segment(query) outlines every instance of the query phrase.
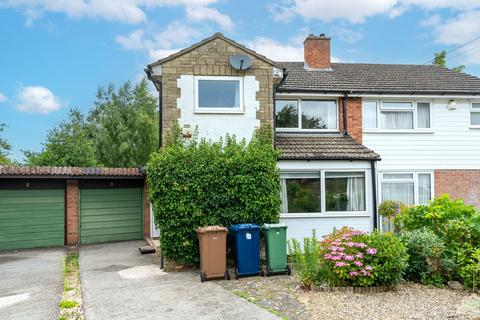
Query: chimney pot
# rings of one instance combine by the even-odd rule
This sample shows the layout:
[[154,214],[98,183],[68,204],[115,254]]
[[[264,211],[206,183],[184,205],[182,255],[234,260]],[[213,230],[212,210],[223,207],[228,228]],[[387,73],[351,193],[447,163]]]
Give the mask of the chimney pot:
[[310,69],[330,69],[331,65],[330,46],[330,38],[324,35],[326,34],[322,33],[318,36],[311,34],[305,39],[304,44],[304,62],[306,67]]

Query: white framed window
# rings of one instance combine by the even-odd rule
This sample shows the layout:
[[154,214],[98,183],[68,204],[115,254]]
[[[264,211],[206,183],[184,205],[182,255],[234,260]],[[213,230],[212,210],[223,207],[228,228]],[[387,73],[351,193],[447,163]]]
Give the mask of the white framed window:
[[362,111],[363,127],[364,131],[375,131],[379,130],[386,131],[414,131],[431,130],[431,107],[430,102],[418,101],[373,101],[365,100],[363,102]]
[[470,104],[470,126],[476,128],[480,128],[480,103],[478,102],[474,102]]
[[395,200],[407,205],[426,205],[433,197],[433,176],[432,172],[384,172],[379,174],[380,203],[387,200]]
[[331,214],[366,213],[366,190],[365,171],[327,171],[324,170],[316,172],[281,172],[281,182],[282,216],[316,216],[324,214]]
[[197,76],[194,78],[195,102],[195,113],[244,113],[243,100],[243,77],[215,76]]
[[275,123],[277,131],[296,131],[300,130],[305,131],[338,131],[338,115],[337,100],[324,100],[296,99],[282,100],[284,99],[275,101]]

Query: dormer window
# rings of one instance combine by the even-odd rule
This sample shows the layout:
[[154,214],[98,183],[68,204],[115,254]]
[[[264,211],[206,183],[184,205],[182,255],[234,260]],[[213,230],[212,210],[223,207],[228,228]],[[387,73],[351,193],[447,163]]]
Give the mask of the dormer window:
[[242,77],[196,77],[195,82],[195,112],[200,113],[243,113],[243,94]]
[[337,103],[336,100],[311,100],[293,99],[291,100],[276,100],[275,110],[276,120],[276,127],[278,131],[336,131],[338,127]]

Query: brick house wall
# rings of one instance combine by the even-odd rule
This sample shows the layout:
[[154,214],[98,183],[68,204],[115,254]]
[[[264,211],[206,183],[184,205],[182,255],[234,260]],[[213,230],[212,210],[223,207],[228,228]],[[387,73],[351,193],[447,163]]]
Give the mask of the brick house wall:
[[[362,137],[363,133],[362,128],[362,97],[354,97],[356,98],[349,97],[346,104],[347,120],[347,129],[349,133],[357,142],[362,143]],[[339,127],[340,131],[344,131],[343,114],[343,98],[338,98],[339,118]]]
[[[181,111],[177,106],[177,99],[180,98],[181,91],[177,86],[177,81],[181,75],[210,76],[254,76],[259,83],[259,90],[256,95],[256,99],[260,105],[259,109],[256,113],[256,117],[260,122],[261,125],[273,125],[273,87],[274,81],[272,73],[272,65],[250,54],[239,47],[235,46],[220,38],[215,38],[210,41],[196,48],[162,64],[162,110],[163,114],[162,119],[162,144],[166,142],[181,115]],[[252,66],[249,70],[239,71],[232,68],[229,63],[229,56],[234,54],[244,54],[249,56],[252,60]]]
[[79,242],[78,227],[79,229],[79,208],[78,204],[79,188],[79,180],[67,180],[66,183],[66,245],[77,245]]
[[474,205],[478,208],[480,208],[480,170],[435,170],[434,174],[435,198],[443,194],[448,194],[453,198],[461,198],[468,204]]

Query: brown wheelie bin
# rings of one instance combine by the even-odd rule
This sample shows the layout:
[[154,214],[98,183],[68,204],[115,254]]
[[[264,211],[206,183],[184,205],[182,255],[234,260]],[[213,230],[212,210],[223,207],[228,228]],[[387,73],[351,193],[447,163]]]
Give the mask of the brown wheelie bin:
[[226,258],[226,242],[228,229],[220,226],[207,226],[196,229],[199,238],[200,256],[200,262],[201,272],[200,276],[202,282],[209,279],[220,278],[230,279],[230,277],[227,269]]

